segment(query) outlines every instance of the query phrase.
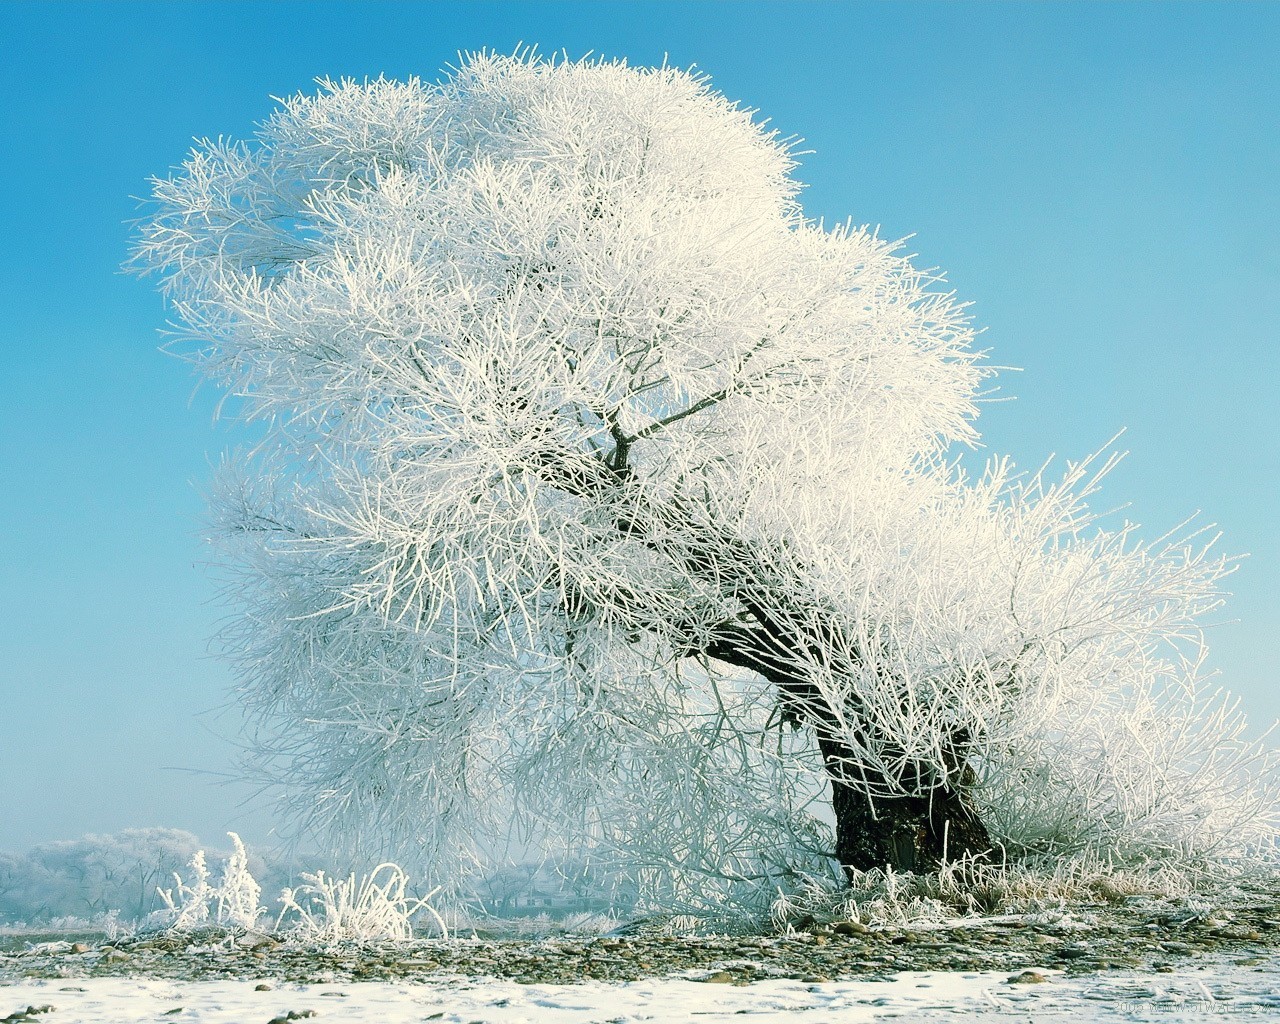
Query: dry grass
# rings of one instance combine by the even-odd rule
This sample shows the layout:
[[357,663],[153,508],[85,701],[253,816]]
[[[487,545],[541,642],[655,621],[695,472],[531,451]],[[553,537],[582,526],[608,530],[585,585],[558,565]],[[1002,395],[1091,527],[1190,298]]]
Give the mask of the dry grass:
[[960,918],[979,918],[1009,915],[1031,915],[1105,903],[1120,903],[1132,897],[1171,898],[1190,901],[1234,883],[1245,883],[1275,869],[1213,862],[1115,865],[1090,854],[1044,863],[987,864],[966,860],[947,863],[935,872],[919,874],[877,870],[854,873],[848,888],[837,890],[818,883],[778,897],[771,910],[772,924],[786,929],[801,921],[827,922],[850,919],[871,926],[935,925]]

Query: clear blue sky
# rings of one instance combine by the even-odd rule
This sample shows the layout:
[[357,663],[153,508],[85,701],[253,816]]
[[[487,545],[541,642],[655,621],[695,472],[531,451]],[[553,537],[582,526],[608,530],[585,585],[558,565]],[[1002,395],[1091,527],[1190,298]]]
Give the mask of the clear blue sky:
[[1025,368],[1001,381],[1016,401],[989,407],[981,423],[988,446],[1032,467],[1050,453],[1083,456],[1124,426],[1130,456],[1103,497],[1158,534],[1200,508],[1224,530],[1226,551],[1252,553],[1232,582],[1236,595],[1213,634],[1214,662],[1260,724],[1280,715],[1280,550],[1275,517],[1280,504],[1280,5],[1076,4],[633,3],[118,3],[0,5],[0,136],[5,167],[0,215],[0,482],[0,850],[79,833],[155,824],[189,828],[210,839],[233,827],[262,842],[271,819],[242,786],[215,781],[233,768],[235,718],[207,713],[228,698],[229,673],[205,651],[221,613],[201,565],[199,485],[232,432],[212,423],[212,395],[196,394],[185,366],[157,352],[164,312],[149,284],[117,273],[145,179],[181,161],[193,136],[246,136],[279,96],[307,89],[315,76],[433,76],[461,50],[535,43],[542,49],[699,65],[725,94],[763,111],[783,133],[803,136],[809,214],[881,224],[886,235],[907,236],[923,264],[944,268],[982,326],[995,363]]

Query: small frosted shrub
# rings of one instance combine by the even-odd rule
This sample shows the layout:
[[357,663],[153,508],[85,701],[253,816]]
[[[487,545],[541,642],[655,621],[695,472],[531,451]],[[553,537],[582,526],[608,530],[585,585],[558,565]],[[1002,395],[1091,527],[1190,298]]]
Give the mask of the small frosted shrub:
[[602,935],[612,930],[618,926],[619,922],[615,917],[605,914],[587,911],[567,915],[560,924],[560,930],[567,935]]
[[438,887],[419,900],[407,896],[408,876],[404,870],[392,863],[383,863],[357,881],[354,873],[343,879],[330,878],[322,871],[301,874],[306,883],[298,887],[284,889],[280,898],[282,910],[276,926],[278,931],[287,914],[297,915],[291,932],[301,938],[316,941],[355,940],[359,941],[406,940],[413,937],[412,917],[424,909],[434,918],[442,937],[448,938],[448,929],[441,915],[428,902],[440,891]]
[[176,895],[174,890],[156,889],[168,910],[157,912],[168,919],[167,924],[172,930],[185,931],[210,923],[210,907],[215,891],[208,881],[209,875],[204,850],[197,850],[189,863],[193,876],[190,884],[185,883],[179,874],[175,871]]
[[253,929],[266,911],[260,904],[261,888],[248,869],[246,850],[239,836],[231,831],[233,851],[224,864],[221,882],[216,886],[209,884],[210,875],[203,850],[196,851],[191,860],[192,880],[189,885],[175,872],[176,890],[157,890],[167,909],[159,912],[171,930],[186,931],[205,925],[230,926]]
[[246,849],[237,834],[228,833],[233,842],[233,853],[224,866],[222,883],[217,891],[217,923],[234,925],[248,929],[256,927],[259,918],[267,912],[260,904],[261,888],[248,869]]

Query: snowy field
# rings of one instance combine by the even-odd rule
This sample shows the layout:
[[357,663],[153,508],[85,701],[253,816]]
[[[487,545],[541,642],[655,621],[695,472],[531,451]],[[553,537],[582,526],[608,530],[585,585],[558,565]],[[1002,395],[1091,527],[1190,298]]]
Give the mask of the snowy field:
[[[618,984],[591,982],[579,985],[530,985],[474,979],[425,983],[369,982],[330,984],[273,984],[265,991],[259,979],[197,982],[134,978],[24,980],[0,986],[0,1016],[46,1024],[118,1024],[164,1020],[220,1024],[264,1024],[315,1017],[317,1021],[466,1024],[622,1024],[634,1021],[677,1022],[759,1021],[764,1022],[959,1021],[976,1018],[995,1021],[1203,1021],[1220,1015],[1235,1020],[1280,1021],[1280,961],[1239,965],[1230,958],[1203,958],[1180,963],[1171,973],[1110,972],[1070,977],[1046,970],[1043,983],[1011,984],[1008,972],[905,972],[888,979],[813,984],[778,980],[738,986],[668,978]],[[29,1006],[38,1012],[28,1018],[20,1016]]]

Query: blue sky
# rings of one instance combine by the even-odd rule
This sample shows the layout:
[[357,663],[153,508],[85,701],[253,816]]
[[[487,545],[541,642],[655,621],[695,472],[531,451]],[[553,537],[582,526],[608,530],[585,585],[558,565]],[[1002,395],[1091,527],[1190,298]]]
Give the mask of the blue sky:
[[802,136],[809,214],[878,225],[947,275],[972,308],[994,363],[1024,368],[1001,378],[1010,402],[989,406],[980,422],[988,448],[1033,468],[1049,455],[1084,456],[1127,427],[1121,446],[1132,452],[1102,497],[1158,535],[1198,509],[1224,530],[1224,551],[1251,554],[1231,581],[1235,596],[1211,634],[1215,664],[1260,725],[1280,715],[1280,545],[1274,523],[1280,502],[1280,131],[1280,4],[1205,4],[501,3],[133,3],[0,5],[0,133],[6,165],[0,219],[0,337],[5,399],[0,404],[0,640],[0,849],[93,831],[157,824],[191,829],[211,839],[230,827],[264,842],[271,816],[246,787],[232,781],[236,716],[212,711],[228,700],[229,672],[206,649],[222,614],[202,565],[200,485],[233,431],[213,422],[213,395],[196,392],[186,366],[157,352],[164,311],[149,284],[118,273],[145,180],[182,160],[193,136],[246,136],[280,96],[309,89],[315,76],[435,76],[460,50],[518,45],[701,67],[726,95],[761,110],[783,134]]

